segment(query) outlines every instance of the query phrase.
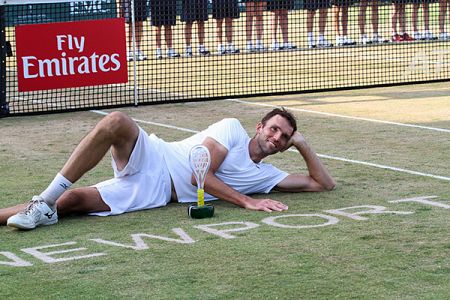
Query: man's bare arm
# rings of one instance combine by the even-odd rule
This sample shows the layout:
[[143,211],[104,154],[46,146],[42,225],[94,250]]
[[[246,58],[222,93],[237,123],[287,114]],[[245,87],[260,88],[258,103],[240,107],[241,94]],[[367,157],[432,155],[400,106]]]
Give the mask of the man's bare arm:
[[[270,199],[255,199],[240,193],[225,183],[215,176],[215,173],[225,159],[228,152],[226,148],[212,138],[206,138],[202,145],[207,147],[211,155],[211,165],[205,180],[205,191],[210,194],[218,198],[250,210],[258,210],[270,212],[271,211],[280,211],[287,210],[288,207],[281,202]],[[192,176],[192,184],[196,186],[196,181],[194,176]]]
[[286,146],[285,150],[293,146],[297,149],[306,163],[310,175],[294,174],[290,174],[275,187],[275,190],[287,192],[298,192],[307,191],[311,192],[326,191],[330,191],[335,187],[336,183],[322,163],[317,155],[307,143],[304,137],[299,132],[295,132]]

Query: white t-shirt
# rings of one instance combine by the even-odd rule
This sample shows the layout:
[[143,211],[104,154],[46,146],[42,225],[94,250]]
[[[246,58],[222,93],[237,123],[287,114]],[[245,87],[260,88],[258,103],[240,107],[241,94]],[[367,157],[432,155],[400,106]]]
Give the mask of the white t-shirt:
[[[237,119],[232,118],[228,118],[211,125],[205,130],[179,142],[163,142],[162,146],[164,150],[164,158],[175,187],[179,202],[193,202],[197,201],[197,187],[191,184],[191,179],[192,171],[189,164],[189,155],[190,149],[194,146],[202,143],[206,137],[212,138],[225,147],[228,151],[227,156],[215,174],[222,181],[236,190],[243,194],[268,193],[280,182],[289,175],[273,166],[262,162],[258,163],[254,163],[249,156],[249,147],[250,138],[245,130]],[[218,198],[205,193],[205,201],[217,199]]]

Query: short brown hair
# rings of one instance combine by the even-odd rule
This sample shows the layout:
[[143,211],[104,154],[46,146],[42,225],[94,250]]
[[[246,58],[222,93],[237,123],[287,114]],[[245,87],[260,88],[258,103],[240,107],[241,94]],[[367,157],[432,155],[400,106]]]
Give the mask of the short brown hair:
[[271,111],[264,116],[261,121],[261,122],[264,126],[268,120],[277,115],[279,115],[286,119],[289,123],[293,129],[293,133],[297,131],[297,122],[295,117],[292,113],[288,111],[283,107],[279,108],[276,108]]

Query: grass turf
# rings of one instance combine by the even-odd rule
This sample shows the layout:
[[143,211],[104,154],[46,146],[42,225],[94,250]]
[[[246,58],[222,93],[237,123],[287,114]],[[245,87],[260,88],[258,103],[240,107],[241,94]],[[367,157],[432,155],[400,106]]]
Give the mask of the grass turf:
[[[450,205],[449,182],[445,181],[333,160],[322,159],[338,182],[337,190],[327,193],[275,193],[270,196],[289,205],[288,212],[270,214],[244,210],[224,202],[215,202],[216,212],[214,219],[192,220],[187,215],[187,205],[171,204],[167,207],[106,218],[90,217],[73,217],[62,219],[58,225],[25,232],[0,227],[0,262],[11,261],[3,254],[9,251],[32,266],[16,267],[0,264],[0,288],[4,299],[146,298],[151,299],[291,299],[331,298],[444,299],[450,297],[449,210],[416,203],[392,203],[388,201],[413,197],[436,195],[435,201]],[[296,112],[301,128],[311,145],[320,153],[370,161],[449,177],[448,133],[438,133],[420,129],[328,117]],[[5,206],[21,202],[44,189],[77,143],[101,117],[91,112],[2,119],[0,202]],[[218,119],[238,116],[251,135],[256,122],[267,108],[224,101],[180,104],[124,109],[129,114],[137,118],[197,130]],[[303,229],[274,227],[262,222],[264,218],[291,214],[323,214],[340,219],[336,225]],[[363,205],[385,206],[389,210],[414,212],[408,215],[386,214],[364,215],[369,220],[359,221],[325,212],[326,210]],[[305,172],[305,167],[297,153],[286,152],[267,160],[290,172]],[[256,228],[233,233],[234,239],[227,239],[204,231],[195,226],[231,222],[214,227],[221,230],[245,227],[242,221],[257,224]],[[181,244],[176,242],[141,236],[148,249],[137,250],[133,234],[155,235],[175,239],[181,239],[171,229],[180,228],[195,242]],[[112,176],[108,156],[76,186],[94,183]],[[49,245],[40,251],[55,259],[98,253],[105,255],[89,258],[47,263],[22,250]],[[154,132],[169,141],[189,136],[187,132],[140,123],[149,132]],[[444,128],[450,129],[449,118],[439,116],[439,112],[449,108],[444,104],[435,106],[436,118],[428,110],[429,122],[422,114],[421,123],[431,125],[436,121]],[[279,223],[290,225],[318,225],[326,221],[317,217],[292,217],[278,219]],[[300,96],[290,108],[301,107],[308,96]],[[401,113],[410,116],[408,122],[414,122],[411,112],[415,107],[410,106]],[[376,89],[363,92],[368,94],[387,93],[390,89]],[[54,251],[70,250],[74,248],[86,248],[73,252],[49,254]],[[101,239],[117,243],[115,245],[98,243],[91,239]],[[329,103],[327,110],[338,110],[339,104]],[[267,98],[254,100],[274,104],[276,100]],[[351,98],[351,91],[335,94]],[[401,94],[397,91],[392,99]],[[393,104],[384,100],[384,105]]]

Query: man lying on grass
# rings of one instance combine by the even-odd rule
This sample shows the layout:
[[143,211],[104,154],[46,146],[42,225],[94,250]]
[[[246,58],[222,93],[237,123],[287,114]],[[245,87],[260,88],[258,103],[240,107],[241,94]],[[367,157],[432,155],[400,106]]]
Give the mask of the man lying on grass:
[[[120,112],[114,112],[103,118],[75,149],[64,166],[47,188],[38,196],[34,196],[30,202],[0,210],[0,224],[23,229],[33,229],[37,226],[56,224],[59,217],[72,214],[88,214],[102,216],[112,215],[164,206],[171,202],[195,202],[197,198],[196,182],[189,165],[189,151],[194,145],[201,144],[207,147],[211,155],[211,165],[205,180],[205,200],[221,199],[250,210],[273,211],[283,211],[289,209],[286,205],[278,201],[270,199],[256,199],[246,195],[258,193],[268,193],[273,190],[286,192],[327,191],[334,189],[335,182],[317,156],[297,130],[296,120],[291,113],[283,109],[274,109],[266,115],[256,124],[256,133],[251,139],[238,120],[233,118],[224,119],[210,126],[205,130],[179,142],[166,142],[153,135],[149,135],[128,116]],[[285,150],[294,146],[306,163],[309,175],[289,174],[261,161],[266,157]],[[80,177],[99,163],[109,149],[111,153],[114,178],[89,187],[69,189]]]

